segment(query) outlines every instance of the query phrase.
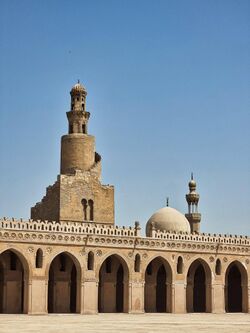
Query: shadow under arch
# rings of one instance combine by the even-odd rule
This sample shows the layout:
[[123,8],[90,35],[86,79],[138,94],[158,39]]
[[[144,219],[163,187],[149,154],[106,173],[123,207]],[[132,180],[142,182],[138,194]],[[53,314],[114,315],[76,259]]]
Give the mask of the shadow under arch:
[[3,250],[0,254],[0,313],[28,313],[29,285],[29,280],[31,272],[30,266],[27,259],[25,257],[20,251],[14,248],[8,248],[10,249]]
[[225,274],[225,312],[248,312],[248,276],[247,271],[243,264],[237,260],[230,263],[227,268]]
[[208,263],[203,259],[197,258],[189,266],[186,279],[187,279],[186,300],[187,312],[212,312],[212,272],[210,267]]
[[125,259],[121,256],[117,254],[108,254],[104,259],[100,265],[98,270],[99,274],[98,295],[98,312],[114,313],[119,312],[128,312],[129,310],[128,305],[129,307],[128,297],[129,299],[129,270],[128,265]]
[[61,251],[52,257],[50,263],[47,264],[45,273],[48,280],[48,300],[47,307],[49,313],[80,313],[81,301],[81,267],[80,263],[76,257],[71,253],[67,251]]
[[144,306],[145,312],[172,312],[172,276],[173,276],[172,269],[170,265],[166,259],[161,256],[156,256],[153,258],[151,258],[146,267],[145,272],[144,302]]

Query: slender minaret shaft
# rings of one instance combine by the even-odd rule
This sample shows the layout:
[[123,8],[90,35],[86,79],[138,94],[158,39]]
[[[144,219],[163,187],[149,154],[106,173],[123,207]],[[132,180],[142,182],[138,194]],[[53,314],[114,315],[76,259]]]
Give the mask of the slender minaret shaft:
[[196,191],[196,183],[193,178],[193,172],[191,175],[191,179],[189,183],[189,192],[186,196],[186,200],[188,204],[188,213],[186,214],[185,215],[188,220],[190,224],[191,232],[199,233],[200,231],[200,227],[201,215],[198,211],[199,194]]

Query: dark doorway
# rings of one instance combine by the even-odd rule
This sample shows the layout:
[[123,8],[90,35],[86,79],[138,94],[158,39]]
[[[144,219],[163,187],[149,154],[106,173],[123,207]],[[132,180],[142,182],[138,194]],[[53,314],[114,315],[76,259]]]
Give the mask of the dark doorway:
[[48,313],[76,313],[77,309],[77,270],[75,265],[73,261],[69,255],[65,253],[61,253],[54,258],[50,266],[49,272],[48,291]]
[[26,287],[24,276],[24,268],[22,263],[16,253],[10,250],[7,250],[0,255],[0,313],[24,313],[26,310],[24,305],[25,298],[24,294]]
[[227,278],[227,298],[228,298],[227,302],[228,302],[227,306],[228,312],[242,312],[242,293],[241,278],[241,274],[237,266],[233,265],[229,270]]
[[156,294],[156,311],[159,312],[166,312],[166,273],[165,269],[163,265],[161,265],[158,271],[157,275]]
[[126,265],[123,260],[117,255],[110,255],[102,264],[99,273],[98,298],[98,311],[104,313],[128,312],[128,269]]
[[202,265],[200,264],[197,268],[194,275],[193,297],[193,308],[194,312],[206,312],[206,278],[205,271]]
[[116,311],[119,312],[123,312],[123,301],[124,301],[123,297],[124,293],[123,284],[123,279],[124,277],[123,268],[121,264],[120,265],[117,272],[117,276],[116,291]]

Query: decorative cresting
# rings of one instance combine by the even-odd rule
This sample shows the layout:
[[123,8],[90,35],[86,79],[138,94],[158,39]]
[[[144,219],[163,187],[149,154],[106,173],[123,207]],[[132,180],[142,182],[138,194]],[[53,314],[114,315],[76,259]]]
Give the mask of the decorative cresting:
[[191,232],[194,232],[199,233],[200,231],[200,227],[201,215],[198,211],[199,194],[196,191],[196,183],[193,178],[193,172],[191,175],[191,179],[189,183],[189,192],[186,196],[186,200],[188,204],[188,214],[185,214],[186,217],[190,224]]

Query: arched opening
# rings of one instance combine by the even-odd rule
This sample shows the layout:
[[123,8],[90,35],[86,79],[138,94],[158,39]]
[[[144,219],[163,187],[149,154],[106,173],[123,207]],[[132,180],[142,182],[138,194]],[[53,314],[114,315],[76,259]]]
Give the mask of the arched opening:
[[39,248],[36,253],[36,268],[42,268],[43,264],[43,251]]
[[138,254],[137,253],[135,257],[134,268],[135,273],[136,272],[140,272],[140,263],[141,259],[140,261],[140,255]]
[[107,312],[111,313],[120,312],[128,312],[128,268],[126,263],[120,256],[116,255],[110,255],[102,264],[99,273],[98,303],[98,312]]
[[187,291],[186,296],[187,312],[211,312],[211,271],[208,265],[202,260],[198,259],[192,263],[188,271],[187,280]]
[[84,221],[87,221],[87,205],[88,207],[87,200],[86,199],[82,199],[81,204],[82,202],[83,210],[83,217]]
[[88,270],[94,270],[94,254],[91,250],[88,254],[87,265]]
[[7,250],[0,254],[0,313],[27,313],[28,287],[28,267],[27,263],[23,263],[23,259],[21,262],[21,257],[15,252],[11,250]]
[[165,260],[160,257],[157,257],[150,262],[147,266],[145,273],[145,287],[144,292],[145,308],[145,312],[171,312],[171,292],[172,276],[171,269],[169,265]]
[[243,265],[237,262],[233,262],[228,266],[225,276],[225,302],[226,312],[248,312],[248,296],[247,279],[247,275],[246,270]]
[[94,204],[93,200],[89,199],[91,200],[88,200],[89,210],[89,220],[92,221],[94,220]]
[[79,312],[77,295],[79,288],[79,280],[80,280],[78,276],[79,272],[79,267],[77,267],[70,255],[66,253],[61,253],[55,257],[51,263],[49,270],[48,295],[48,313],[74,313]]
[[220,259],[217,259],[216,262],[215,271],[216,275],[221,275],[221,263]]
[[183,258],[179,256],[178,258],[177,265],[177,274],[182,274],[183,272]]

